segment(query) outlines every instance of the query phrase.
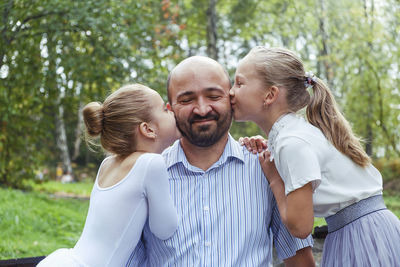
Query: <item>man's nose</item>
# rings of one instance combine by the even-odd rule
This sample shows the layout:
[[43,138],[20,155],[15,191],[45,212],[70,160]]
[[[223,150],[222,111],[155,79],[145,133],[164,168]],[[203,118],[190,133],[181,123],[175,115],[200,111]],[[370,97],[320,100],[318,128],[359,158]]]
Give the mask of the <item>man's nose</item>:
[[208,114],[212,109],[210,105],[207,101],[200,99],[197,103],[193,111],[197,114],[201,116],[204,116]]

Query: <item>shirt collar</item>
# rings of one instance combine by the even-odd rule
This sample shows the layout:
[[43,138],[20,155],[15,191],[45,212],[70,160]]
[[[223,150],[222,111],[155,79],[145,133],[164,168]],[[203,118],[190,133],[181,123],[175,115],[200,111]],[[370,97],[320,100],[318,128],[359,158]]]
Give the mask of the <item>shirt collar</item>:
[[[166,165],[168,169],[175,165],[180,163],[184,165],[188,169],[193,171],[197,171],[204,172],[204,171],[196,167],[191,165],[188,161],[181,145],[180,140],[177,140],[172,146],[166,149],[163,153],[165,155],[169,154],[166,158]],[[216,162],[208,169],[210,170],[223,164],[231,159],[237,159],[244,163],[244,158],[243,149],[239,143],[229,134],[228,136],[228,140],[223,153],[217,162]]]

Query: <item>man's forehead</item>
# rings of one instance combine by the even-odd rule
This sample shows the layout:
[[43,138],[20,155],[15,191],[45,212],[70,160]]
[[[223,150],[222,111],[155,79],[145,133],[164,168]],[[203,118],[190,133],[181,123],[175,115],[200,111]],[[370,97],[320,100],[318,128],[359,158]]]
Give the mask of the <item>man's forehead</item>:
[[196,69],[192,68],[188,68],[188,69],[177,71],[172,72],[170,83],[172,88],[176,90],[189,87],[194,89],[217,88],[221,88],[230,87],[229,79],[223,69],[213,68],[200,68]]
[[177,97],[184,95],[197,95],[213,93],[228,93],[230,88],[230,87],[226,81],[224,81],[223,77],[213,74],[215,75],[208,75],[204,76],[198,75],[188,76],[184,79],[180,79],[172,80],[171,84],[171,88],[173,93]]

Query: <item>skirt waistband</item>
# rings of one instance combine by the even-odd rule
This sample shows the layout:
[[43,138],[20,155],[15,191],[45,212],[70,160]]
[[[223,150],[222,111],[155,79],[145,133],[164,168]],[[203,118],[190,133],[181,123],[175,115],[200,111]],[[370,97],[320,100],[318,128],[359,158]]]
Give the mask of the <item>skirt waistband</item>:
[[382,195],[377,195],[362,200],[347,207],[341,210],[335,214],[327,217],[325,219],[327,223],[328,227],[328,234],[335,231],[356,220],[361,217],[378,210],[386,209]]

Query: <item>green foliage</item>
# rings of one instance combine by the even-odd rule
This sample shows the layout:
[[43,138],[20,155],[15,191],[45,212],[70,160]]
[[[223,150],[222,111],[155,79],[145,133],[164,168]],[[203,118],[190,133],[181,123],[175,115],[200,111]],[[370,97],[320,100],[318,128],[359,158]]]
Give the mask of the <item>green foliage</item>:
[[[79,109],[89,101],[102,101],[111,92],[126,83],[137,82],[145,84],[157,90],[165,97],[165,84],[169,71],[183,58],[196,54],[207,55],[207,11],[210,2],[206,0],[121,1],[97,0],[71,1],[59,0],[25,1],[5,0],[0,5],[2,20],[0,27],[0,178],[1,186],[24,187],[24,180],[35,178],[36,171],[48,166],[55,166],[65,158],[57,145],[60,121],[64,121],[68,152],[72,156],[82,123],[78,118]],[[217,44],[219,59],[233,77],[238,62],[254,45],[284,46],[297,52],[303,59],[306,67],[328,83],[335,95],[341,109],[357,134],[365,141],[367,151],[374,157],[399,157],[400,129],[400,79],[399,72],[400,52],[398,48],[400,23],[400,2],[395,0],[373,1],[320,0],[285,1],[275,0],[268,1],[217,1]],[[252,123],[234,123],[231,132],[235,138],[260,134],[260,129]],[[100,159],[88,150],[82,141],[74,164],[84,166],[90,163],[98,164]],[[64,109],[64,114],[60,114],[59,107]]]
[[258,135],[264,136],[264,138],[266,138],[265,134],[255,123],[251,122],[233,122],[233,123],[230,130],[231,135],[237,140],[241,137],[242,137],[249,136],[247,137]]
[[400,197],[397,190],[397,192],[393,192],[387,193],[389,192],[384,192],[384,200],[387,207],[390,210],[398,217],[400,218]]
[[375,160],[374,163],[375,167],[381,172],[384,182],[392,181],[397,179],[400,185],[400,158],[394,158],[390,159],[380,158],[382,159]]
[[[154,50],[155,38],[153,28],[158,22],[158,18],[150,15],[161,6],[156,0],[145,5],[132,1],[115,2],[111,1],[65,1],[49,0],[45,1],[8,1],[0,6],[3,15],[2,34],[0,38],[0,54],[2,74],[0,92],[0,184],[4,186],[23,187],[23,180],[33,179],[35,170],[46,164],[54,165],[61,160],[56,143],[57,120],[63,119],[68,123],[67,132],[71,151],[74,137],[77,120],[80,105],[92,101],[102,101],[111,91],[128,82],[137,81],[159,88],[165,83],[166,75],[157,75],[157,69],[167,73],[165,68],[153,67],[162,65],[158,56],[159,51]],[[56,117],[60,105],[64,105],[65,118]]]

